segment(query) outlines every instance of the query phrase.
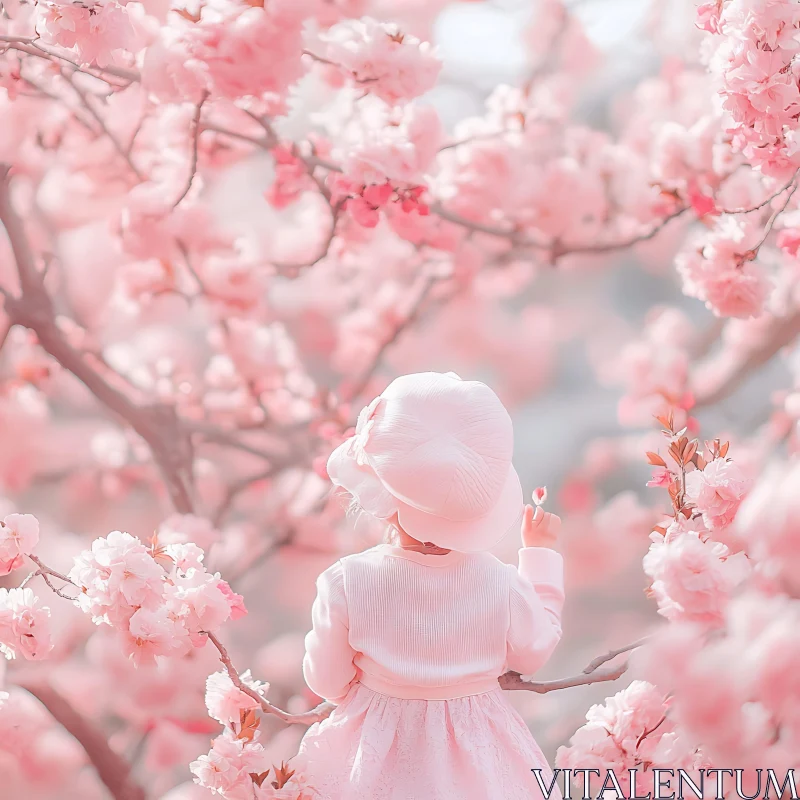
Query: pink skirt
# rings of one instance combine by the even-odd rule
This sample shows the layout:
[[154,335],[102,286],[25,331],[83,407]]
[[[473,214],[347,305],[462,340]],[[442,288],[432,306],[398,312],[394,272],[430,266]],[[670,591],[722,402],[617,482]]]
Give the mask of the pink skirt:
[[[309,728],[291,765],[305,775],[309,786],[318,790],[314,800],[540,800],[544,796],[531,769],[539,767],[545,787],[549,787],[554,775],[521,716],[508,703],[501,689],[451,700],[411,700],[382,695],[357,682],[329,718]],[[562,800],[556,784],[548,800]]]

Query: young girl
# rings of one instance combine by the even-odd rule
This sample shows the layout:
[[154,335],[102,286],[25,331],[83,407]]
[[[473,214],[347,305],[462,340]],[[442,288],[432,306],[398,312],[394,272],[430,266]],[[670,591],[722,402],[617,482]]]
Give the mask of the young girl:
[[[321,800],[527,800],[543,796],[532,770],[538,769],[547,788],[553,775],[525,723],[507,701],[497,679],[509,669],[530,676],[548,660],[561,636],[560,620],[563,598],[562,556],[553,549],[560,519],[524,506],[519,479],[512,464],[512,420],[493,391],[483,383],[460,380],[455,374],[422,373],[398,378],[360,414],[355,435],[333,452],[327,465],[332,482],[350,493],[358,507],[388,522],[396,534],[390,542],[339,560],[318,578],[312,630],[306,637],[305,678],[313,692],[338,705],[329,718],[307,730],[296,761]],[[486,552],[522,520],[522,540],[518,570]],[[561,798],[556,786],[550,798]]]

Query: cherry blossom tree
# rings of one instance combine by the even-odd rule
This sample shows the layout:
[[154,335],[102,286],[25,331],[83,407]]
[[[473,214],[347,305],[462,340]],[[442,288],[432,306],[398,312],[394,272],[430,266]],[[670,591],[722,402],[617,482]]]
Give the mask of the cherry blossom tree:
[[[800,248],[800,4],[794,0],[711,0],[683,14],[655,3],[643,36],[664,53],[659,70],[611,98],[608,124],[590,124],[581,104],[604,55],[591,43],[577,8],[559,0],[538,0],[519,29],[528,62],[518,81],[493,87],[481,112],[446,125],[435,91],[447,81],[447,64],[435,43],[437,18],[459,3],[406,0],[4,0],[0,20],[0,419],[0,649],[9,661],[0,682],[0,759],[8,798],[203,798],[311,800],[315,788],[290,763],[296,734],[331,711],[301,683],[297,634],[270,621],[260,593],[272,588],[285,609],[311,603],[292,591],[308,580],[296,554],[315,553],[317,566],[378,540],[379,526],[347,518],[324,475],[327,456],[353,429],[360,409],[397,373],[435,368],[484,373],[516,411],[548,390],[565,348],[581,348],[599,385],[616,393],[618,419],[574,453],[555,493],[572,580],[611,585],[633,563],[649,585],[650,623],[630,640],[608,624],[609,650],[569,677],[539,680],[509,672],[500,683],[517,697],[565,697],[571,689],[636,677],[564,735],[556,764],[576,768],[800,767],[800,687],[795,666],[800,640],[797,420],[800,415],[798,252]],[[636,326],[579,289],[596,276],[630,275],[631,264],[672,287]],[[769,412],[730,431],[700,431],[703,419],[759,370],[781,359],[781,390],[760,387]],[[682,20],[680,53],[666,42],[662,13]],[[664,500],[636,493],[645,461]],[[278,559],[273,588],[246,582]]]

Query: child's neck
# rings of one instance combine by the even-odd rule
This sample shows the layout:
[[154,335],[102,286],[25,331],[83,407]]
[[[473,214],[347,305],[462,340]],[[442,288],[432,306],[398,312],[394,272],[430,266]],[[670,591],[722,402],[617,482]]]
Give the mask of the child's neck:
[[424,543],[412,537],[397,525],[396,528],[398,534],[397,545],[404,549],[414,550],[425,553],[437,555],[444,555],[451,551],[440,547],[430,543]]

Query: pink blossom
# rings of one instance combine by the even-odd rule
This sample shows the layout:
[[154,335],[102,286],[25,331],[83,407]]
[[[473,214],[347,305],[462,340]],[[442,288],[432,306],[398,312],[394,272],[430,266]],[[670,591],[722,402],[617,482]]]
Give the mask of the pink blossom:
[[135,537],[119,531],[113,531],[106,537],[95,539],[90,551],[85,551],[75,559],[75,563],[69,574],[70,579],[83,588],[76,601],[79,607],[92,615],[97,623],[104,621],[111,624],[121,619],[126,620],[135,608],[143,607],[153,609],[162,602],[164,572],[144,545]]
[[209,254],[199,266],[198,272],[209,298],[217,302],[223,307],[243,312],[256,310],[263,298],[267,275],[264,267],[255,262],[246,253],[236,253],[224,254]]
[[673,480],[675,478],[669,469],[662,467],[654,467],[651,479],[646,485],[648,487],[668,487]]
[[688,500],[697,507],[709,529],[722,528],[730,524],[735,517],[740,504],[752,483],[744,474],[739,466],[730,460],[716,459],[707,464],[704,469],[690,472],[686,477],[686,493]]
[[777,237],[776,243],[784,252],[793,257],[797,257],[800,250],[800,229],[796,228],[788,228],[780,231]]
[[[259,708],[259,704],[256,700],[235,686],[226,671],[219,671],[209,676],[206,682],[206,689],[205,700],[209,715],[227,727],[232,723],[240,724],[240,711]],[[251,675],[249,670],[240,674],[241,680],[249,687],[262,696],[269,690],[269,684],[254,680]]]
[[315,54],[323,58],[344,76],[360,84],[371,93],[391,104],[416,98],[434,86],[442,65],[434,50],[429,44],[403,32],[395,25],[365,17],[359,20],[347,20],[337,24],[320,34],[319,38],[324,47],[322,52]]
[[234,592],[226,581],[220,580],[218,583],[218,588],[226,598],[230,606],[231,614],[231,619],[235,621],[247,615],[247,609],[245,605],[243,596]]
[[684,292],[705,302],[707,307],[718,316],[746,318],[761,315],[771,289],[771,284],[764,272],[752,259],[751,247],[755,246],[760,235],[760,230],[740,219],[728,217],[719,222],[711,233],[701,239],[699,247],[680,254],[676,262],[677,269],[683,280]]
[[52,648],[50,618],[50,608],[39,606],[39,600],[29,588],[18,588],[10,589],[0,588],[0,651],[8,658],[13,658],[20,652],[25,659],[32,660],[45,658]]
[[604,778],[606,769],[614,769],[624,792],[630,788],[629,770],[646,762],[653,766],[677,767],[680,762],[671,761],[676,751],[680,751],[684,758],[690,758],[691,748],[685,745],[679,748],[675,740],[675,725],[668,717],[665,692],[644,681],[635,680],[625,689],[606,699],[605,704],[592,706],[586,714],[587,722],[572,735],[569,745],[558,749],[556,756],[556,766],[562,769],[600,769]]
[[189,58],[189,50],[180,30],[173,27],[165,27],[160,29],[158,38],[145,50],[141,72],[142,85],[149,94],[165,102],[180,102],[187,101],[198,104],[208,90],[209,79],[206,71],[201,63]]
[[798,50],[798,42],[795,35],[800,16],[796,4],[788,2],[768,3],[752,7],[740,2],[718,3],[707,2],[700,7],[699,25],[707,30],[720,34],[717,49],[710,61],[712,72],[720,79],[723,104],[731,119],[729,130],[734,148],[767,174],[783,175],[797,168],[798,154],[793,142],[793,117],[800,106],[800,93],[792,69],[793,59]]
[[740,268],[723,272],[708,276],[704,284],[704,292],[708,307],[714,311],[718,316],[739,317],[745,318],[755,316],[761,313],[771,287],[762,273],[752,263],[745,263]]
[[[160,53],[157,61],[149,71],[150,86],[168,95],[174,92],[196,94],[198,83],[208,91],[226,98],[261,97],[269,92],[281,96],[302,73],[301,57],[302,49],[301,35],[303,22],[313,8],[310,0],[267,0],[260,6],[228,0],[202,6],[199,21],[178,25],[176,36],[167,35],[161,43],[173,54]],[[161,83],[156,69],[166,63],[172,67],[171,82]]]
[[204,570],[203,562],[205,557],[204,551],[194,543],[186,543],[184,544],[168,544],[163,547],[164,555],[169,557],[172,561],[175,569],[185,572],[191,569]]
[[171,581],[165,588],[165,597],[167,605],[175,619],[178,619],[190,635],[195,646],[204,644],[203,632],[216,632],[223,623],[230,618],[232,609],[228,597],[220,588],[220,577],[195,568],[190,568],[184,573],[180,571],[171,577]]
[[214,793],[233,800],[253,798],[253,783],[251,773],[260,774],[272,766],[267,763],[263,746],[256,741],[250,742],[235,737],[227,728],[224,733],[213,741],[211,751],[190,764],[195,782]]
[[428,207],[424,199],[426,172],[435,156],[442,134],[441,122],[436,111],[430,106],[414,106],[404,109],[400,116],[388,115],[384,108],[367,106],[362,126],[353,140],[342,147],[343,172],[329,177],[332,203],[341,203],[361,226],[372,228],[378,224],[381,210],[424,216],[428,215]]
[[0,575],[6,574],[23,565],[23,556],[32,553],[38,543],[39,537],[39,522],[34,516],[27,514],[11,514],[5,516],[0,527]]
[[720,15],[722,8],[723,0],[710,0],[699,5],[697,9],[697,16],[696,25],[701,29],[713,33],[720,33]]
[[275,164],[275,177],[272,185],[265,193],[266,200],[276,208],[281,209],[295,202],[303,193],[313,187],[308,168],[302,160],[294,154],[290,146],[281,144],[273,147],[271,151]]
[[791,719],[798,709],[796,671],[789,666],[798,650],[798,611],[796,602],[785,596],[770,596],[751,590],[732,598],[725,611],[725,624],[708,639],[697,625],[673,623],[657,635],[649,652],[643,654],[643,666],[672,696],[670,715],[688,736],[703,743],[703,750],[717,763],[727,761],[749,767],[780,756],[781,749],[786,743],[775,733],[785,719]]
[[118,53],[135,49],[135,34],[125,6],[111,0],[89,3],[85,5],[65,0],[48,0],[36,3],[37,18],[35,26],[43,41],[49,44],[75,49],[81,64],[96,64],[102,68],[113,63]]
[[184,627],[174,617],[164,605],[152,610],[141,607],[133,613],[128,623],[127,630],[123,634],[122,641],[123,651],[137,664],[152,663],[156,656],[173,656],[186,653],[190,648],[189,636]]
[[652,591],[658,604],[660,614],[671,620],[687,620],[713,625],[721,624],[726,604],[732,592],[748,575],[748,563],[743,553],[732,555],[724,544],[701,538],[696,532],[688,532],[668,540],[656,537],[643,561],[644,572],[653,580]]
[[794,593],[800,591],[800,578],[795,567],[800,557],[800,461],[793,460],[787,463],[774,463],[763,475],[743,503],[736,520],[736,528],[745,539],[747,551],[772,578],[779,581]]

